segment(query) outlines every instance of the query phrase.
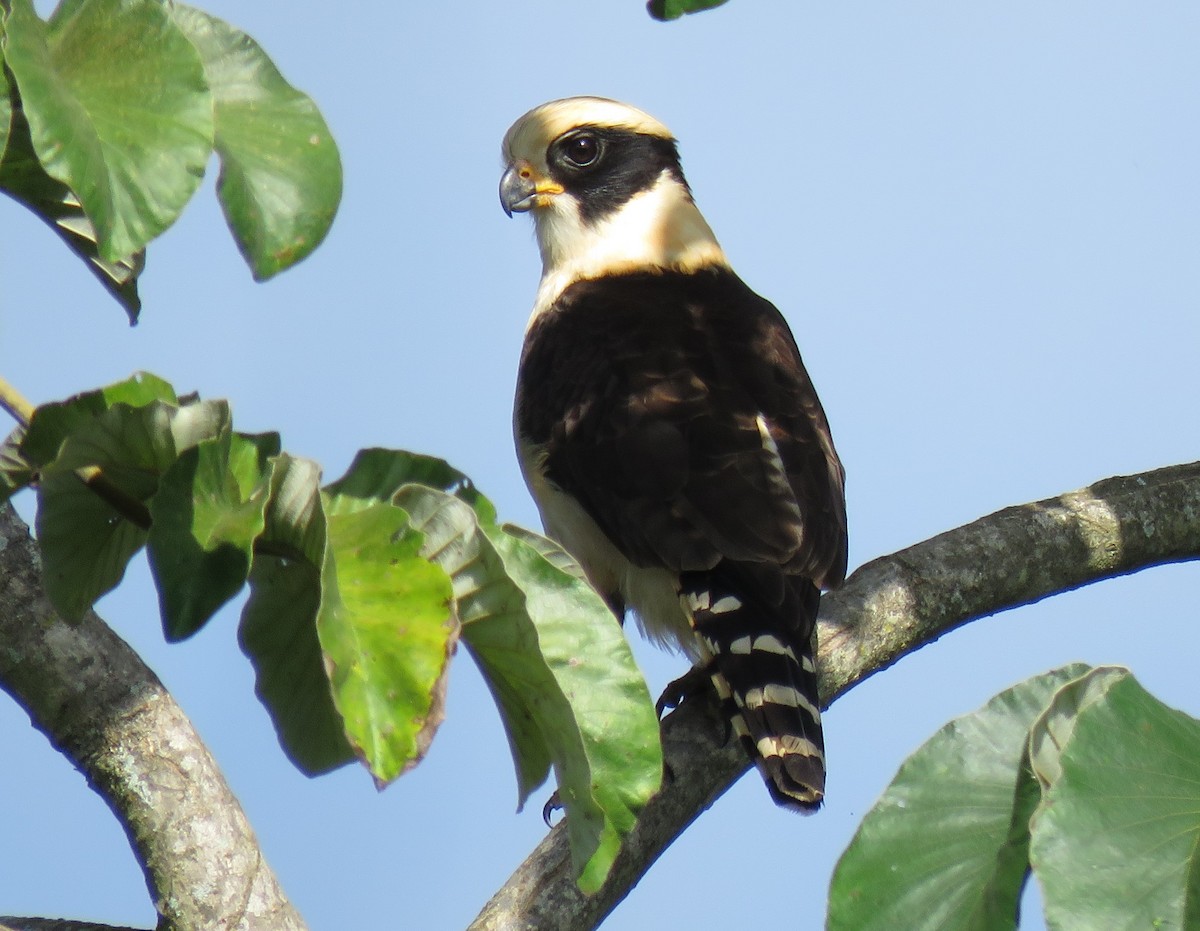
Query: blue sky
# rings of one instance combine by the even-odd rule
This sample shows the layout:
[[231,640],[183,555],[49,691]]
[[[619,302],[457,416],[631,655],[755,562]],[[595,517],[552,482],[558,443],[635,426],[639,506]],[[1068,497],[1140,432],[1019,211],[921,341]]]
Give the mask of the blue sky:
[[[224,0],[204,6],[256,36],[290,80],[316,98],[341,145],[346,198],[329,239],[308,262],[265,285],[254,285],[225,231],[208,182],[179,224],[151,247],[137,329],[39,223],[7,200],[0,204],[0,373],[40,402],[148,370],[208,397],[229,397],[240,430],[280,429],[286,450],[316,459],[336,479],[360,447],[383,445],[442,455],[472,476],[508,520],[537,526],[511,450],[510,401],[519,347],[540,268],[527,218],[506,219],[497,202],[500,138],[515,117],[546,99],[585,92],[629,100],[674,129],[697,200],[741,276],[787,315],[824,402],[848,475],[851,567],[1002,507],[1197,457],[1196,362],[1200,339],[1200,7],[1184,2],[827,4],[741,0],[671,25],[651,22],[640,2],[486,4],[238,4]],[[515,783],[501,726],[470,658],[460,652],[451,675],[448,717],[425,763],[380,795],[356,767],[310,781],[284,761],[235,641],[236,610],[227,611],[190,643],[164,646],[143,561],[99,610],[161,675],[208,742],[254,824],[269,860],[314,931],[360,927],[461,929],[543,834],[538,805],[515,815]],[[609,919],[608,929],[774,925],[819,929],[829,874],[855,827],[905,756],[942,724],[1024,677],[1072,660],[1125,663],[1162,699],[1197,716],[1195,598],[1200,569],[1187,564],[1091,587],[959,630],[852,691],[826,715],[830,787],[825,810],[806,820],[776,809],[752,774],[696,822]],[[139,871],[116,821],[13,704],[0,701],[0,913],[64,915],[152,927],[153,915]],[[683,660],[636,646],[653,692],[683,670]]]

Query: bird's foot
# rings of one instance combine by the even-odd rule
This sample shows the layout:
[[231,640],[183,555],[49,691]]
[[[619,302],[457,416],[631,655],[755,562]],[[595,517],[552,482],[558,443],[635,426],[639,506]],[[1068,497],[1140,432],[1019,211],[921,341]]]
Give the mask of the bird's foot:
[[712,686],[707,669],[700,667],[692,667],[688,672],[668,684],[656,703],[656,710],[660,718],[668,711],[679,707],[687,700],[693,696],[706,691]]
[[542,811],[543,820],[548,828],[552,828],[554,824],[552,820],[555,813],[563,811],[565,807],[561,799],[557,789],[550,797],[545,804]]
[[719,745],[726,745],[733,736],[732,722],[728,714],[719,710],[721,703],[715,701],[716,694],[712,687],[712,679],[709,667],[693,667],[687,673],[668,684],[655,705],[660,719],[668,710],[680,707],[684,702],[699,696],[711,696],[714,700],[711,705],[712,712],[723,728],[723,734],[719,741]]

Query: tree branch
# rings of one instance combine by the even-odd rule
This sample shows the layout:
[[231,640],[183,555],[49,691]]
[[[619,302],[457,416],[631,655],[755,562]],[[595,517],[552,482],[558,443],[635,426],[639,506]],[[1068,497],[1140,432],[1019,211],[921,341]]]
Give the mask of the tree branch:
[[120,820],[145,872],[150,893],[165,926],[184,931],[216,928],[273,931],[301,931],[305,926],[280,889],[234,796],[183,712],[140,658],[92,611],[76,626],[59,619],[42,591],[40,558],[26,526],[7,503],[0,505],[0,644],[0,684],[29,714],[33,723],[83,774]]
[[7,412],[20,424],[27,426],[34,410],[33,405],[5,379],[0,375],[0,408]]
[[137,931],[137,929],[66,919],[0,917],[0,931]]
[[[949,631],[968,622],[1094,582],[1162,564],[1200,558],[1200,462],[1126,477],[1111,478],[1079,491],[1001,511],[865,565],[822,602],[819,658],[822,694],[826,705],[866,678]],[[646,807],[626,840],[605,886],[591,898],[582,894],[574,882],[564,824],[556,825],[470,925],[471,931],[510,931],[534,929],[577,931],[595,928],[624,897],[668,845],[750,765],[737,742],[720,745],[725,733],[709,704],[693,700],[662,721],[665,758],[674,777]]]

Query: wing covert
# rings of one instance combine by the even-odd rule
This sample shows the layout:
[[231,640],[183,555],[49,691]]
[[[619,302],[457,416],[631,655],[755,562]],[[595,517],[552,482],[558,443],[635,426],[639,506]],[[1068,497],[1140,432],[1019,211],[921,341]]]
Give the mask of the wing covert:
[[524,441],[540,447],[547,479],[577,499],[620,550],[636,564],[685,571],[708,570],[722,560],[776,565],[826,586],[839,583],[845,571],[846,526],[841,470],[822,408],[782,315],[725,269],[686,275],[640,273],[577,283],[566,289],[553,309],[539,316],[529,333],[519,375],[516,426]]

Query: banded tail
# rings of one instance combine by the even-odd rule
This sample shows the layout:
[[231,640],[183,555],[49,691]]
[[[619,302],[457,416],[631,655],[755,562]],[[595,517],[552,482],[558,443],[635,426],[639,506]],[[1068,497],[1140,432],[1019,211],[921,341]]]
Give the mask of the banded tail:
[[821,591],[807,579],[783,574],[777,567],[752,567],[723,563],[711,571],[683,573],[681,595],[705,654],[711,656],[707,669],[734,731],[759,770],[776,804],[803,812],[816,811],[824,795],[825,763],[817,680],[810,639],[816,620]]

